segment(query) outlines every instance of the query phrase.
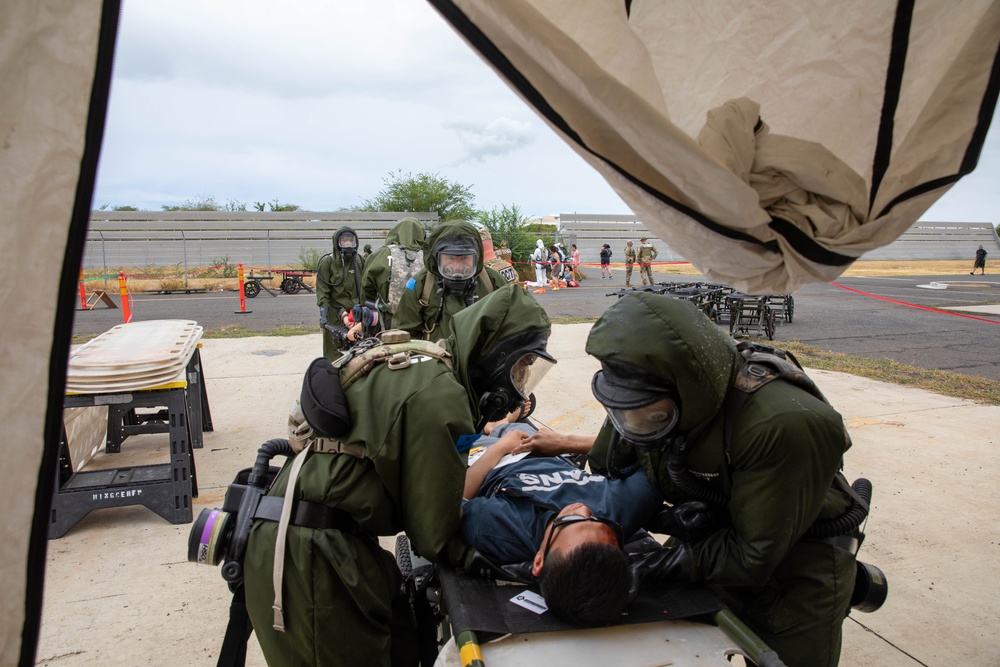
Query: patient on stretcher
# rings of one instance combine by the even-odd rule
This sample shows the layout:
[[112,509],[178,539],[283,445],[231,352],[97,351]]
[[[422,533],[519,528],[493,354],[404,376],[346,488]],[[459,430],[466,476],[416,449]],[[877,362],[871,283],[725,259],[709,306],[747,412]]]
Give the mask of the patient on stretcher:
[[662,507],[662,500],[641,471],[622,479],[610,479],[582,471],[556,453],[587,451],[593,440],[580,436],[566,436],[545,430],[536,433],[528,424],[513,424],[488,446],[470,456],[463,503],[462,535],[466,542],[497,564],[530,562],[530,571],[537,579],[549,609],[563,620],[588,627],[613,622],[629,602],[632,577],[623,549],[625,540]]

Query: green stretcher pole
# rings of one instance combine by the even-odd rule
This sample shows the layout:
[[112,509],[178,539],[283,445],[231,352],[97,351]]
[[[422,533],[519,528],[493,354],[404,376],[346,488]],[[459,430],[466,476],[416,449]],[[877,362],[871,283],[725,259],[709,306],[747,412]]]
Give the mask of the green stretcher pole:
[[713,619],[717,626],[745,652],[746,656],[760,667],[786,667],[775,651],[767,646],[760,638],[729,609],[723,608],[714,615]]
[[456,638],[456,643],[459,649],[462,667],[485,667],[480,646],[476,635],[473,631],[467,630],[458,634]]

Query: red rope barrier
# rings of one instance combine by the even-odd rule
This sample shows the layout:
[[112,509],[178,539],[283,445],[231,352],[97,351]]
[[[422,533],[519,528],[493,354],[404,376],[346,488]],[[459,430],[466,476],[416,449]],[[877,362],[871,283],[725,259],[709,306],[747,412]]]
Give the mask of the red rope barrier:
[[1000,321],[965,314],[931,307],[923,306],[881,296],[848,287],[841,284],[831,282],[830,284],[834,286],[845,290],[876,299],[885,301],[899,305],[937,313],[970,319],[995,324],[1000,324]]

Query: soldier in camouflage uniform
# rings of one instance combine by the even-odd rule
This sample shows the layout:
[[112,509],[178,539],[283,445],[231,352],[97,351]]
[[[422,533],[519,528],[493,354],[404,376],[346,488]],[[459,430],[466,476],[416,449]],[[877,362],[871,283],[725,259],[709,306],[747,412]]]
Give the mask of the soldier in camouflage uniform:
[[640,240],[640,246],[637,254],[637,258],[640,265],[640,272],[644,286],[648,277],[649,285],[655,285],[652,274],[651,267],[652,261],[656,259],[658,252],[655,246],[647,242],[647,238],[643,236]]
[[496,253],[499,258],[504,261],[510,263],[512,262],[512,250],[508,247],[508,243],[506,240],[502,240],[499,248]]
[[497,272],[509,283],[517,283],[518,279],[517,274],[509,260],[511,252],[508,248],[507,253],[507,257],[502,257],[501,254],[494,251],[492,236],[488,228],[484,225],[478,222],[471,223],[478,229],[483,244],[484,258],[485,266]]
[[636,263],[637,254],[632,241],[628,241],[624,250],[625,264],[626,280],[625,287],[631,287],[630,282],[635,261]]

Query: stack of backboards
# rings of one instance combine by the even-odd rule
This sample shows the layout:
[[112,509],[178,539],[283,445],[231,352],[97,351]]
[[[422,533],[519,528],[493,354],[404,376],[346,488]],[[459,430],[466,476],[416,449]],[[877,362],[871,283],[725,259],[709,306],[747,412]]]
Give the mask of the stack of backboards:
[[71,352],[68,366],[66,392],[72,394],[109,393],[148,389],[185,381],[185,368],[193,355],[204,331],[194,320],[151,320],[118,325]]

